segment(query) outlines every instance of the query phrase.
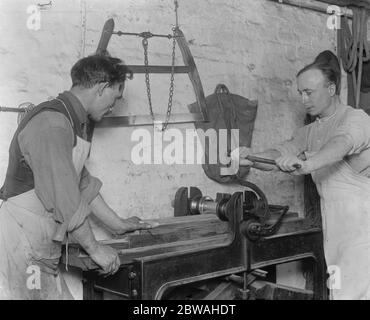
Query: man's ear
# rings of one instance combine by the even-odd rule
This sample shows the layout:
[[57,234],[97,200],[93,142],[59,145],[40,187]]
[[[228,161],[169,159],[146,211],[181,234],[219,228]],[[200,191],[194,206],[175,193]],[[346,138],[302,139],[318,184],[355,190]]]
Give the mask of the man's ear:
[[108,87],[109,83],[107,82],[101,82],[103,83],[98,83],[97,86],[97,91],[100,97],[101,96],[102,96],[104,89]]

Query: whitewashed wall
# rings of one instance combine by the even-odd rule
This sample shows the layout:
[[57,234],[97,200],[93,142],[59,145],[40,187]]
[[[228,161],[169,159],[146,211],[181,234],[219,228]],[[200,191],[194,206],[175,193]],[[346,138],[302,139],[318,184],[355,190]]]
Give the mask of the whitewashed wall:
[[[294,8],[265,0],[202,0],[179,0],[179,21],[197,65],[205,93],[210,95],[218,83],[225,83],[232,92],[258,101],[259,105],[252,146],[260,150],[289,137],[294,129],[303,124],[304,114],[296,89],[295,76],[297,70],[310,62],[318,52],[327,49],[335,50],[335,33],[326,27],[326,15],[315,12]],[[29,6],[50,1],[0,0],[0,105],[13,107],[25,101],[38,103],[70,87],[69,71],[74,62],[81,57],[94,53],[105,21],[109,18],[114,18],[117,30],[132,32],[150,31],[154,33],[169,34],[175,21],[173,0],[109,0],[105,1],[89,0],[55,0],[41,11],[41,22],[39,31],[26,28],[31,15],[26,11]],[[129,138],[135,128],[96,129],[89,164],[90,170],[104,182],[102,193],[110,205],[123,217],[137,215],[146,218],[171,217],[173,209],[170,204],[179,186],[197,185],[206,195],[214,197],[217,192],[233,192],[241,189],[237,186],[222,186],[209,180],[204,174],[200,165],[133,165],[130,155],[133,144]],[[261,187],[267,195],[270,203],[290,205],[291,209],[302,213],[303,207],[302,178],[293,177],[279,173],[275,174],[253,171],[248,179]],[[138,75],[127,83],[123,101],[115,110],[115,114],[149,114],[143,75]],[[143,64],[143,49],[139,38],[113,36],[108,48],[111,54],[120,57],[128,64]],[[0,181],[4,180],[7,164],[7,150],[16,125],[16,115],[0,113]],[[187,112],[187,105],[195,101],[192,85],[185,74],[175,78],[174,112]],[[152,75],[151,82],[154,111],[164,113],[167,105],[169,84],[169,75]],[[166,39],[149,39],[149,62],[155,64],[171,64],[171,42]],[[182,64],[180,52],[176,50],[176,64]],[[193,128],[192,123],[175,126],[182,129]],[[144,127],[152,132],[152,127]]]

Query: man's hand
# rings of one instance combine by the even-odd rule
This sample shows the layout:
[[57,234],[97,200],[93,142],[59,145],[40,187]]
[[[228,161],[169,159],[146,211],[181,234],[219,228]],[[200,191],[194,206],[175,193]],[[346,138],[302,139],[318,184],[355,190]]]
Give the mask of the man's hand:
[[158,225],[158,223],[146,220],[145,222],[139,218],[134,216],[127,219],[123,219],[114,211],[109,207],[100,194],[89,204],[95,216],[102,222],[103,222],[112,233],[118,235],[137,230],[145,229],[149,229]]
[[[287,156],[282,156],[276,159],[275,160],[276,164],[280,170],[289,173],[293,175],[302,175],[310,173],[306,161],[303,161],[297,157],[292,155],[285,155]],[[297,168],[297,165],[300,165],[300,168]]]
[[118,235],[138,230],[149,229],[158,226],[158,223],[152,222],[147,221],[147,222],[142,221],[141,219],[135,216],[125,219],[121,219],[120,223],[119,225],[115,227],[114,232]]
[[101,267],[102,271],[99,273],[104,274],[107,275],[105,276],[111,275],[117,272],[120,266],[120,260],[117,251],[112,248],[108,246],[98,244],[94,251],[89,253],[89,254],[91,258],[95,263]]

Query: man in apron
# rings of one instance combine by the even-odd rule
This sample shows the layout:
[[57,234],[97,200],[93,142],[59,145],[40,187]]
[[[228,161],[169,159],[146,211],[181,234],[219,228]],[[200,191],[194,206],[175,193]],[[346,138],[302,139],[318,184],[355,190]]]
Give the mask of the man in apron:
[[[320,196],[323,226],[324,246],[325,256],[331,283],[330,290],[331,299],[370,299],[370,117],[362,110],[354,109],[341,103],[339,98],[340,76],[338,72],[339,62],[324,61],[316,61],[302,69],[297,76],[298,91],[302,97],[303,104],[308,114],[316,118],[315,121],[297,130],[291,139],[270,149],[255,155],[275,159],[279,169],[294,175],[311,174]],[[264,170],[272,170],[271,166],[253,163],[244,158],[254,152],[242,146],[239,151],[240,155],[240,165],[245,165]],[[296,169],[295,164],[300,164],[302,168]]]
[[61,255],[61,244],[72,238],[78,242],[107,275],[115,273],[121,264],[117,252],[110,247],[99,244],[94,237],[87,218],[91,212],[106,225],[113,233],[120,234],[138,229],[144,229],[152,227],[138,218],[121,219],[105,202],[99,193],[101,182],[90,174],[84,166],[91,144],[87,141],[86,129],[89,118],[94,121],[100,121],[122,95],[126,78],[132,72],[118,59],[109,57],[91,56],[80,60],[71,69],[72,89],[61,93],[56,99],[42,103],[26,114],[20,123],[12,140],[9,151],[9,163],[5,181],[0,193],[1,203],[0,214],[0,299],[72,299],[71,294],[59,273],[58,266]]

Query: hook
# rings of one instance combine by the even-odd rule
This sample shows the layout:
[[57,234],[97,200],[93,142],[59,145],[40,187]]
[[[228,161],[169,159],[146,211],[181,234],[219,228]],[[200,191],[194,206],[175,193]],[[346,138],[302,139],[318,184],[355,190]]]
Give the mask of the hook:
[[52,1],[49,1],[49,3],[46,3],[42,4],[38,3],[37,6],[41,9],[47,9],[43,7],[52,6]]

